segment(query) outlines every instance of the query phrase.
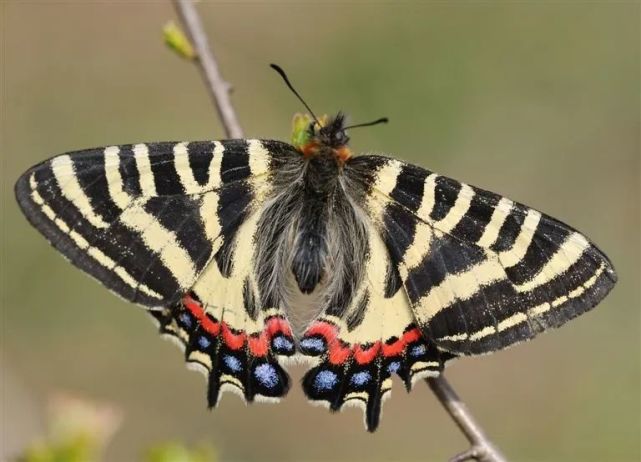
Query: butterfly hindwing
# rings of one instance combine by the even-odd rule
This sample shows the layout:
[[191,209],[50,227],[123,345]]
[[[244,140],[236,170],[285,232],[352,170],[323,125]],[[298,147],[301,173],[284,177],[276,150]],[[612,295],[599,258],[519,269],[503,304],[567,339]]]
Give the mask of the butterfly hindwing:
[[404,382],[409,391],[414,380],[427,375],[437,375],[442,369],[444,360],[450,356],[438,351],[433,343],[428,343],[417,327],[405,293],[402,288],[390,281],[390,261],[387,250],[377,230],[371,224],[366,231],[365,237],[367,244],[363,273],[352,297],[346,298],[347,305],[338,311],[336,305],[331,305],[307,328],[299,345],[304,355],[318,357],[318,364],[305,374],[303,385],[306,395],[312,400],[326,403],[330,409],[336,411],[346,404],[356,404],[365,408],[365,423],[368,431],[374,431],[379,423],[382,401],[391,389],[392,375],[397,374]]
[[457,354],[476,354],[494,351],[533,337],[546,329],[559,326],[596,305],[609,291],[617,280],[608,258],[584,236],[568,226],[533,209],[495,194],[396,160],[364,155],[353,161],[374,165],[376,170],[368,200],[368,208],[382,235],[401,277],[416,319],[424,334],[442,349]]
[[257,271],[254,263],[257,243],[256,230],[263,210],[257,205],[235,233],[223,266],[227,272],[220,271],[220,264],[210,264],[193,287],[191,299],[183,304],[196,319],[195,325],[210,338],[215,350],[203,351],[186,349],[186,360],[203,364],[208,371],[209,381],[208,401],[211,407],[217,404],[220,391],[227,389],[238,392],[250,403],[257,397],[261,399],[276,399],[284,396],[289,387],[289,378],[278,362],[278,357],[294,355],[295,349],[294,339],[286,317],[280,306],[272,306],[265,303],[257,279]]

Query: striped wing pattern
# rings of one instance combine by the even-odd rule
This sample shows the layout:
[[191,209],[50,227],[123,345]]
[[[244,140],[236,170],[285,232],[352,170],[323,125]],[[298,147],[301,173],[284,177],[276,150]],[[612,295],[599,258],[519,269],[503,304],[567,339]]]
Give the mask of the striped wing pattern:
[[220,388],[230,386],[251,401],[256,397],[276,398],[285,394],[288,387],[287,376],[277,363],[276,355],[292,355],[293,345],[289,324],[277,307],[262,307],[250,270],[253,245],[253,226],[270,184],[269,178],[275,162],[291,148],[283,143],[254,140],[230,140],[181,143],[171,142],[114,146],[60,155],[38,165],[26,172],[16,183],[16,196],[23,211],[34,226],[75,265],[93,276],[120,296],[153,309],[149,312],[159,323],[161,331],[185,348],[185,359],[207,373],[209,378],[209,406],[217,405]]
[[16,197],[25,214],[34,226],[74,264],[95,277],[122,297],[146,306],[165,306],[176,302],[191,286],[213,256],[225,244],[243,219],[253,199],[250,179],[269,173],[269,156],[261,146],[243,141],[221,142],[160,143],[116,146],[61,155],[39,164],[25,173],[16,184]]
[[551,327],[557,327],[595,306],[612,288],[617,279],[613,267],[605,255],[584,236],[570,227],[533,209],[495,194],[396,160],[373,156],[362,156],[354,161],[377,166],[368,201],[369,214],[377,224],[402,281],[417,322],[426,338],[433,340],[440,349],[456,354],[470,355],[491,352],[528,339]]
[[299,152],[285,143],[265,139],[123,145],[76,152],[55,157],[28,170],[16,183],[17,200],[30,222],[72,262],[124,298],[149,308],[162,333],[182,346],[186,361],[208,376],[208,404],[214,407],[224,389],[239,393],[245,400],[276,400],[287,393],[290,379],[278,361],[297,352],[316,360],[302,381],[307,397],[337,411],[348,403],[364,406],[366,427],[372,432],[378,426],[383,398],[390,392],[392,374],[400,376],[408,390],[417,378],[438,374],[452,357],[491,352],[531,338],[550,327],[556,327],[595,306],[616,283],[616,275],[609,259],[584,236],[563,223],[509,199],[396,160],[380,156],[358,156],[347,161],[341,174],[341,209],[335,204],[328,210],[343,253],[350,247],[349,259],[358,261],[341,273],[346,283],[321,297],[322,310],[296,342],[284,310],[286,305],[264,281],[265,267],[276,265],[277,257],[260,260],[258,249],[271,248],[264,230],[278,234],[291,224],[290,215],[274,219],[277,174],[304,163]]

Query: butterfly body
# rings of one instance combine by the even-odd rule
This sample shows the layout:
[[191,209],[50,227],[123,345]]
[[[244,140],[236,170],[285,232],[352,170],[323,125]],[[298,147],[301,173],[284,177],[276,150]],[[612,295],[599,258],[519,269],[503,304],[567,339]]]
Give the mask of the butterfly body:
[[[507,198],[388,157],[351,154],[341,114],[324,124],[312,123],[296,145],[270,140],[234,140],[110,146],[57,156],[28,170],[16,183],[16,198],[30,222],[65,256],[117,294],[147,308],[160,325],[160,331],[184,347],[186,360],[208,376],[208,404],[215,407],[223,390],[237,391],[247,400],[275,400],[286,394],[290,381],[281,363],[284,357],[309,357],[314,364],[302,381],[307,397],[337,410],[347,403],[364,405],[367,429],[378,427],[382,400],[391,389],[392,375],[400,376],[408,390],[417,378],[439,374],[447,360],[460,356],[491,352],[531,338],[550,327],[556,327],[595,306],[612,288],[617,278],[609,259],[582,234],[554,219]],[[311,306],[310,320],[298,331],[290,320],[300,316],[303,302]]]
[[[345,200],[344,194],[339,183],[340,168],[333,152],[329,149],[320,149],[318,153],[308,158],[303,165],[297,190],[291,191],[290,201],[295,202],[302,198],[305,205],[301,209],[300,217],[292,237],[293,243],[291,269],[302,292],[311,293],[320,282],[328,259],[330,244],[327,239],[327,224],[335,210],[333,206],[335,202]],[[287,220],[288,216],[283,216],[282,220]]]

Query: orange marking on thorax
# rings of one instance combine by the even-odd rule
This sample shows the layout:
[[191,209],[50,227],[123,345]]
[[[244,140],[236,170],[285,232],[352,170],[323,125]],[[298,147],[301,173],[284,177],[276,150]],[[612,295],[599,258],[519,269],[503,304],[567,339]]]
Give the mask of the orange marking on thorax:
[[348,159],[352,157],[352,151],[346,146],[341,146],[340,148],[336,149],[334,149],[334,153],[335,153],[341,165],[343,165]]
[[305,158],[308,158],[312,156],[318,152],[319,145],[316,141],[312,141],[300,147],[300,150]]
[[[338,148],[332,150],[338,161],[341,166],[349,159],[353,156],[352,150],[345,145]],[[311,141],[306,144],[300,147],[299,149],[302,154],[305,158],[309,158],[317,154],[321,145],[315,141]]]

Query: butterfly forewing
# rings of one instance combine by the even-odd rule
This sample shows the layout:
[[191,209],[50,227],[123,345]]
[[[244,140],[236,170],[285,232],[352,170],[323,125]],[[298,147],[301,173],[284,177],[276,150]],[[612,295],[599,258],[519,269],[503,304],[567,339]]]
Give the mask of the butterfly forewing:
[[608,258],[584,236],[570,227],[533,209],[495,194],[396,160],[370,156],[355,158],[354,163],[371,164],[376,171],[368,198],[368,209],[383,237],[400,275],[417,321],[426,337],[435,342],[439,348],[457,354],[478,354],[497,350],[530,338],[550,327],[557,327],[595,306],[609,291],[616,281],[616,275]]
[[160,143],[115,146],[76,152],[55,157],[27,171],[16,184],[16,197],[25,214],[53,245],[74,263],[126,299],[148,306],[160,306],[174,303],[194,282],[229,234],[242,221],[244,210],[253,199],[252,180],[270,173],[270,155],[260,146],[243,141]]

